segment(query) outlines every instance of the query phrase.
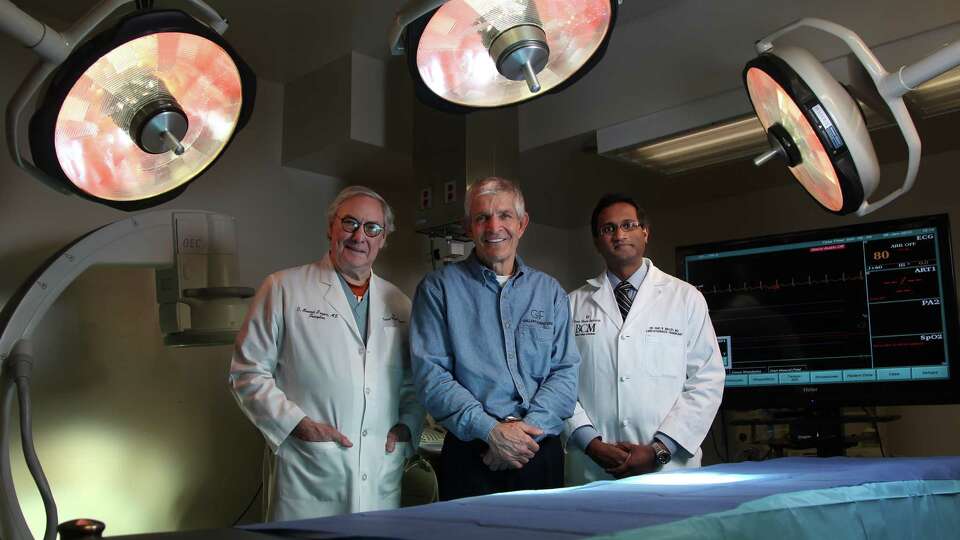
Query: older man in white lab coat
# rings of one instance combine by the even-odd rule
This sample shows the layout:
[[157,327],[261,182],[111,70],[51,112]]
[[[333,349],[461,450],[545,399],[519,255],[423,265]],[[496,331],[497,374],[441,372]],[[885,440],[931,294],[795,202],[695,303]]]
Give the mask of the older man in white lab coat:
[[602,274],[570,294],[575,339],[582,358],[579,383],[579,400],[573,417],[566,421],[567,451],[566,482],[572,484],[637,475],[665,468],[700,466],[701,446],[720,404],[725,374],[716,338],[703,295],[692,286],[659,270],[644,255],[649,233],[645,215],[634,200],[625,195],[613,194],[602,197],[594,210],[591,222],[595,245],[607,264]]
[[280,271],[267,278],[254,299],[237,340],[229,380],[240,407],[265,437],[264,482],[267,521],[281,521],[398,507],[404,462],[413,452],[413,441],[418,441],[424,413],[417,401],[410,379],[408,340],[410,301],[397,287],[372,273],[372,266],[393,225],[393,213],[382,197],[366,187],[352,186],[341,191],[328,211],[330,251],[323,259],[312,264]]

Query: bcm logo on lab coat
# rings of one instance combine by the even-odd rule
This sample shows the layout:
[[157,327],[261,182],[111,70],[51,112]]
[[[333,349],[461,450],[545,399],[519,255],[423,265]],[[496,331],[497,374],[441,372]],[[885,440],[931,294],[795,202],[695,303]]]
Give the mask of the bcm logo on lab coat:
[[575,336],[579,337],[580,336],[596,335],[597,331],[597,325],[600,321],[600,319],[595,319],[588,317],[581,319],[574,319],[575,332]]

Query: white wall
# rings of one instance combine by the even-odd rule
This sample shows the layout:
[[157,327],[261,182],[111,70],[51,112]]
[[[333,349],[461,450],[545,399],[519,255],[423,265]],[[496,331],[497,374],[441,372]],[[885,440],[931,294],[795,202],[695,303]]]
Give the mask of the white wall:
[[[53,306],[35,333],[37,365],[34,373],[35,443],[59,506],[61,520],[87,516],[106,521],[108,534],[229,526],[253,496],[259,483],[262,438],[242,415],[227,390],[226,379],[231,347],[172,349],[161,346],[152,270],[99,268],[84,273]],[[283,168],[280,164],[283,88],[275,83],[260,80],[254,117],[217,164],[165,208],[204,209],[237,217],[240,255],[240,276],[245,285],[256,287],[268,272],[318,259],[327,249],[325,209],[342,184],[338,179]],[[5,302],[36,266],[66,243],[92,229],[124,217],[124,213],[74,197],[59,195],[18,170],[4,153],[0,163],[0,304]],[[32,55],[0,35],[0,55],[4,60],[4,76],[0,82],[0,103],[6,103],[33,61]],[[43,526],[42,506],[26,470],[18,460],[14,465],[18,494],[35,535]],[[257,518],[259,504],[250,513]],[[19,460],[19,446],[12,453]]]
[[557,279],[566,291],[570,292],[584,285],[586,280],[599,274],[604,267],[603,261],[593,248],[589,227],[567,229],[544,225],[533,224],[526,233],[520,247],[520,253],[528,264],[549,274]]

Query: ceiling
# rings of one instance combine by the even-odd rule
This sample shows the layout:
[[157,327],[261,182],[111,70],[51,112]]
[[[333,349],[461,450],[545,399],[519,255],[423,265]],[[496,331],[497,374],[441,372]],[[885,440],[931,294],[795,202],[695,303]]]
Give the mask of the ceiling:
[[[617,24],[606,57],[590,74],[563,92],[530,102],[519,107],[520,181],[536,190],[555,193],[545,205],[529,204],[538,221],[560,226],[580,225],[588,214],[594,191],[641,189],[649,204],[669,205],[727,195],[792,181],[786,172],[773,168],[756,170],[740,162],[698,173],[666,177],[596,155],[596,132],[626,123],[642,124],[645,119],[663,118],[656,113],[692,107],[710,97],[740,90],[741,66],[754,55],[752,43],[777,28],[805,15],[826,18],[855,29],[870,46],[887,45],[880,59],[890,67],[918,59],[896,44],[908,38],[938,29],[960,40],[960,3],[955,0],[805,0],[623,0]],[[246,0],[206,0],[231,22],[226,37],[261,78],[284,83],[295,80],[353,51],[382,60],[390,59],[385,35],[395,12],[406,0],[273,0],[269,2]],[[81,16],[96,2],[92,0],[19,0],[14,3],[38,18],[60,29]],[[840,43],[811,32],[799,32],[788,40],[810,49],[819,58],[826,60],[846,54]],[[739,182],[716,182],[711,179],[722,173],[737,177]],[[155,5],[184,7],[182,0],[157,0]],[[920,129],[935,130],[944,122],[925,122]],[[895,149],[881,160],[898,159]],[[669,133],[670,125],[657,125],[658,130]],[[951,142],[946,149],[960,148],[960,142]]]

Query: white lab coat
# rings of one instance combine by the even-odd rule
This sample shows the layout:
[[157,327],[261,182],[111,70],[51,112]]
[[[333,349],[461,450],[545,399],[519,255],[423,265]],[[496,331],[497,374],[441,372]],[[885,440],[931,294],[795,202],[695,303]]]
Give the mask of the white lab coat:
[[[638,290],[625,322],[620,313],[606,271],[569,295],[576,342],[582,357],[579,384],[579,398],[574,415],[565,422],[565,435],[569,436],[579,427],[592,424],[605,441],[649,444],[657,431],[663,432],[694,455],[686,460],[677,455],[665,468],[698,467],[701,460],[700,446],[712,423],[721,401],[725,374],[717,341],[702,294],[690,285],[661,271],[650,263],[647,275]],[[570,443],[567,447],[566,480],[569,485],[613,478],[579,449]]]
[[[264,482],[267,521],[281,521],[398,507],[404,460],[414,452],[410,443],[400,443],[391,455],[384,450],[387,433],[396,423],[405,423],[418,442],[424,413],[416,398],[410,378],[408,327],[411,302],[397,287],[373,274],[369,284],[368,338],[365,345],[339,279],[328,255],[318,262],[277,272],[266,279],[254,299],[236,342],[229,380],[240,407],[265,437]],[[305,442],[290,434],[304,416],[334,426],[354,443],[349,449],[334,442]]]

